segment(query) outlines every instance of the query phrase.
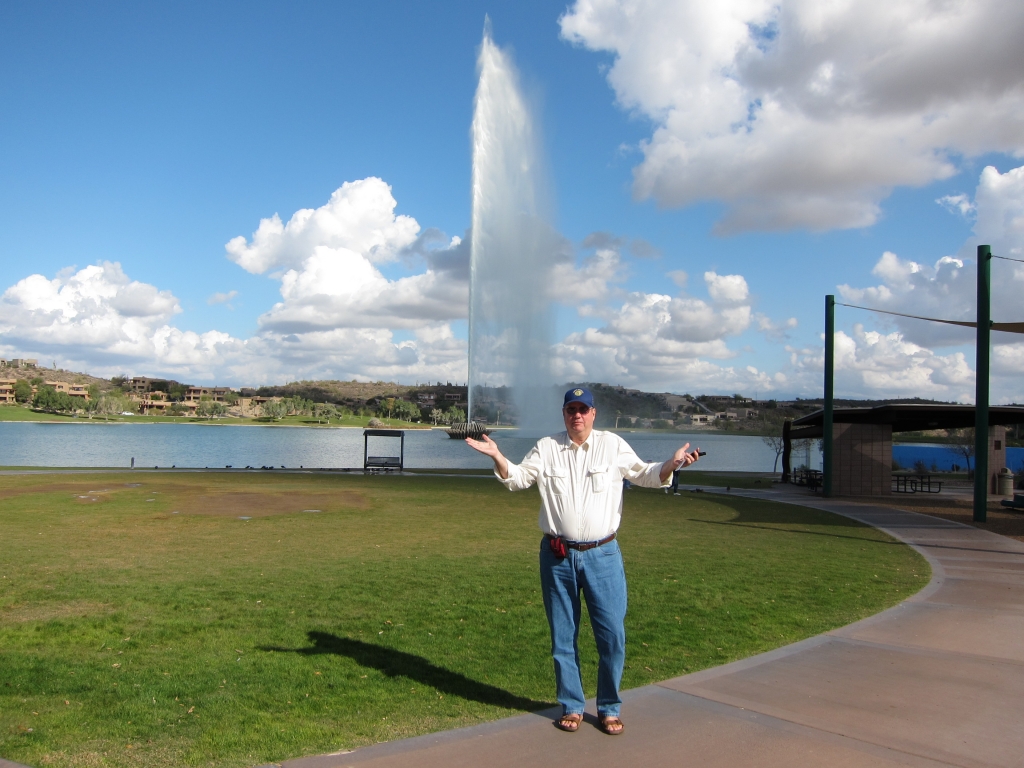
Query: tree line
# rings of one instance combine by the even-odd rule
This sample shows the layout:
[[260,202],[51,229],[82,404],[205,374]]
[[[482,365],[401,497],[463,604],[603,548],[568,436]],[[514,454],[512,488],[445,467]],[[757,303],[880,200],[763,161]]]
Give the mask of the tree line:
[[[290,416],[306,416],[326,420],[355,416],[384,418],[410,422],[420,422],[428,418],[434,425],[466,422],[466,412],[454,404],[446,409],[433,408],[426,414],[417,404],[395,397],[382,398],[373,406],[354,408],[324,402],[318,403],[299,396],[266,401],[258,407],[259,418],[277,420]],[[74,397],[44,384],[42,378],[30,380],[20,379],[14,383],[15,398],[18,403],[29,403],[36,409],[47,413],[62,414],[84,413],[88,415],[102,416],[137,413],[138,407],[121,388],[103,393],[95,383],[88,388],[89,399]],[[195,415],[201,418],[213,418],[226,415],[229,409],[240,397],[233,391],[222,403],[204,394],[196,406]],[[164,413],[170,416],[189,415],[189,409],[180,402],[172,402]]]

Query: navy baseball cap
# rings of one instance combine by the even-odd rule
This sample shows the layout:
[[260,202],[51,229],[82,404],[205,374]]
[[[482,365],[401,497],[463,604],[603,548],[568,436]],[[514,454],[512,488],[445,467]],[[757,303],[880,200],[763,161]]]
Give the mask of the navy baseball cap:
[[566,391],[564,398],[563,407],[571,403],[576,402],[586,405],[591,408],[595,408],[593,397],[590,391],[584,388],[576,387]]

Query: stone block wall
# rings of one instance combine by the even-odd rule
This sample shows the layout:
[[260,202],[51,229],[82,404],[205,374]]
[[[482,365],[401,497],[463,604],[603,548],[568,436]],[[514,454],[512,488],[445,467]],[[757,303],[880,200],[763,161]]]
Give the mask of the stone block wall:
[[892,432],[890,425],[852,424],[833,424],[833,495],[838,496],[881,496],[891,494]]

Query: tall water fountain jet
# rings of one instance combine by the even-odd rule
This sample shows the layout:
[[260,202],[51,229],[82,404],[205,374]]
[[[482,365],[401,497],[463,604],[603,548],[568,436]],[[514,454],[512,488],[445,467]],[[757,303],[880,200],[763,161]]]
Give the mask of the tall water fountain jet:
[[551,334],[553,316],[550,298],[550,272],[558,240],[548,220],[544,191],[546,179],[535,125],[509,54],[496,46],[486,21],[478,62],[479,78],[472,129],[473,161],[469,336],[469,419],[493,417],[493,403],[487,403],[490,387],[511,386],[519,428],[537,433],[558,424],[558,403],[551,370]]

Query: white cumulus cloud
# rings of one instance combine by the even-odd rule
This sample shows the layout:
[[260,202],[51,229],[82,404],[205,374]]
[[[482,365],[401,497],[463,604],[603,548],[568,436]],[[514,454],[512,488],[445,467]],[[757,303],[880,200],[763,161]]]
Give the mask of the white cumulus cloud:
[[651,119],[657,127],[641,148],[645,158],[635,170],[634,191],[639,198],[654,197],[661,205],[684,206],[706,198],[725,202],[727,208],[719,230],[810,228],[816,230],[868,226],[878,218],[880,201],[897,185],[923,185],[956,173],[956,158],[994,151],[1022,154],[1024,144],[1024,4],[1013,0],[938,2],[931,0],[717,0],[577,0],[560,19],[562,36],[575,44],[614,55],[607,76],[620,104]]
[[[6,290],[0,298],[0,350],[7,354],[56,356],[68,366],[108,376],[123,372],[172,376],[184,380],[244,385],[307,378],[418,380],[466,380],[466,342],[454,335],[450,322],[466,317],[468,289],[468,246],[458,237],[448,239],[434,229],[422,233],[415,219],[393,214],[396,204],[385,182],[373,178],[344,184],[322,208],[296,212],[284,226],[278,217],[263,220],[251,242],[237,237],[227,244],[227,256],[250,272],[264,273],[280,283],[281,299],[258,318],[258,333],[244,340],[218,330],[197,333],[176,328],[172,321],[182,308],[172,293],[130,279],[117,263],[104,262],[78,271],[65,271],[51,279],[39,274],[28,276]],[[405,266],[411,274],[388,279],[380,270],[385,262]],[[212,293],[207,304],[228,304],[238,292]]]
[[226,292],[214,292],[207,300],[207,304],[211,306],[221,304],[225,304],[231,307],[230,302],[238,295],[238,291],[234,290]]
[[0,330],[7,344],[30,345],[37,348],[57,351],[82,345],[101,346],[113,350],[144,352],[154,329],[163,325],[181,310],[178,300],[168,291],[161,291],[153,286],[129,279],[118,262],[102,262],[74,272],[63,273],[50,280],[39,274],[30,275],[5,290],[0,299]]
[[[977,218],[974,228],[976,244],[991,244],[993,254],[1024,260],[1024,166],[1018,167],[1001,174],[995,167],[988,166],[982,172],[976,192],[974,206]],[[1023,278],[1021,266],[1012,267],[1014,278]],[[1010,264],[1003,264],[1002,269],[1011,268]]]
[[[430,229],[420,235],[420,226],[414,218],[394,214],[396,203],[387,184],[373,177],[343,184],[322,208],[298,210],[284,226],[278,216],[263,220],[250,241],[236,236],[226,246],[227,257],[251,272],[262,273],[271,270],[271,278],[279,281],[282,300],[259,318],[260,329],[267,333],[300,334],[343,328],[410,329],[466,318],[468,299],[468,244],[456,236],[447,241],[439,231]],[[400,259],[409,265],[422,264],[426,270],[393,280],[381,272],[382,264]]]
[[397,203],[392,195],[390,186],[379,178],[371,177],[357,181],[347,182],[334,192],[326,204],[316,209],[302,209],[294,213],[285,225],[278,214],[262,219],[250,242],[241,236],[233,238],[226,246],[228,257],[250,273],[261,274],[273,269],[300,267],[317,247],[357,253],[374,263],[382,263],[394,260],[404,248],[415,242],[420,227],[412,217],[393,213]]
[[110,375],[140,368],[157,373],[174,372],[205,379],[215,376],[225,363],[245,354],[246,343],[218,330],[199,333],[177,329],[170,322],[182,309],[172,293],[129,278],[118,263],[102,262],[77,271],[68,270],[51,279],[39,274],[30,275],[7,289],[0,298],[0,336],[6,349],[58,358],[67,366],[103,375]]
[[[835,341],[835,370],[837,394],[849,397],[876,398],[919,397],[965,402],[974,400],[974,373],[965,354],[960,352],[943,355],[909,341],[900,332],[884,333],[868,330],[860,323],[855,323],[852,334],[837,330]],[[819,348],[790,349],[793,381],[798,382],[804,390],[820,396],[823,366],[823,349]]]
[[788,338],[788,331],[795,329],[798,325],[798,321],[794,316],[780,322],[776,322],[769,317],[761,313],[757,313],[754,317],[757,323],[758,330],[765,334],[766,338],[773,341],[782,341]]
[[584,250],[593,249],[593,253],[584,257],[577,263],[572,259],[566,245],[561,259],[552,264],[548,283],[549,295],[552,300],[567,306],[577,307],[588,302],[602,302],[608,299],[616,284],[621,283],[627,276],[621,253],[627,244],[625,240],[603,232],[588,235],[581,244]]
[[[1001,174],[995,168],[987,167],[982,172],[973,202],[964,200],[976,214],[974,234],[955,256],[942,256],[930,265],[904,259],[891,252],[884,252],[871,272],[880,280],[879,284],[862,288],[840,285],[838,289],[843,299],[849,303],[908,314],[959,321],[974,321],[976,316],[976,245],[991,244],[993,254],[1022,259],[1024,252],[1024,166]],[[992,261],[992,314],[995,321],[1012,322],[1024,320],[1021,297],[1024,293],[1024,264],[997,259]],[[908,341],[924,346],[932,347],[971,343],[975,337],[972,329],[897,317],[878,316],[881,323],[897,327]],[[996,347],[1016,343],[1016,337],[996,332],[992,338]]]
[[[852,304],[925,317],[962,321],[976,320],[977,244],[990,244],[994,255],[1020,259],[1024,253],[1024,166],[1001,174],[991,166],[982,171],[973,201],[966,195],[955,197],[954,213],[969,210],[974,216],[974,234],[954,256],[942,256],[930,264],[904,259],[892,252],[884,252],[871,272],[880,282],[870,287],[837,286],[842,300]],[[857,392],[874,389],[875,396],[890,396],[896,392],[912,392],[915,381],[921,396],[974,400],[973,384],[965,389],[965,366],[973,366],[974,352],[940,355],[932,350],[943,347],[974,346],[975,330],[896,316],[876,315],[877,323],[897,331],[876,336],[864,331],[856,341],[861,374]],[[992,397],[1001,402],[1024,400],[1024,346],[1019,335],[992,333]],[[994,258],[992,262],[992,318],[999,323],[1024,321],[1024,264]],[[841,313],[857,312],[839,307]]]
[[570,334],[555,347],[556,375],[568,379],[616,382],[657,389],[714,391],[746,384],[751,389],[766,391],[779,384],[778,380],[756,369],[728,367],[711,361],[732,359],[737,354],[726,341],[744,332],[752,323],[750,291],[742,275],[721,275],[709,270],[703,275],[710,301],[682,294],[675,296],[639,292],[627,294],[621,304],[591,306],[583,316],[605,321],[601,327],[592,327]]
[[936,200],[936,202],[944,207],[948,210],[958,213],[966,218],[971,217],[975,214],[975,205],[970,199],[968,195],[962,193],[955,195],[946,195]]

